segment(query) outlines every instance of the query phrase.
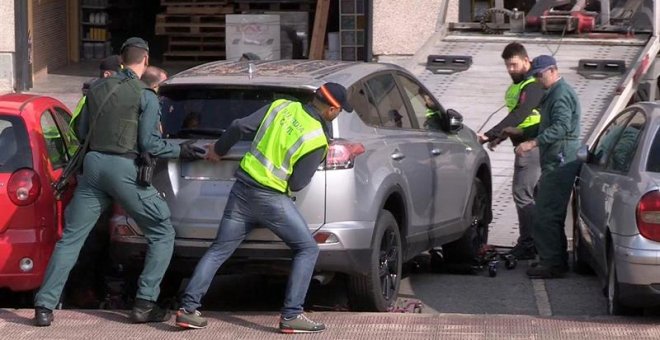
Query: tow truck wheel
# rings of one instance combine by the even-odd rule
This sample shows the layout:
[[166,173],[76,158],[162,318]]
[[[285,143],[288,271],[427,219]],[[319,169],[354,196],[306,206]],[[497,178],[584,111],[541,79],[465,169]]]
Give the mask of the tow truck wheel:
[[348,290],[349,304],[352,310],[384,312],[389,310],[396,302],[401,281],[402,265],[402,244],[397,222],[393,215],[387,210],[381,210],[376,223],[371,247],[370,268],[367,275],[356,275],[348,277]]

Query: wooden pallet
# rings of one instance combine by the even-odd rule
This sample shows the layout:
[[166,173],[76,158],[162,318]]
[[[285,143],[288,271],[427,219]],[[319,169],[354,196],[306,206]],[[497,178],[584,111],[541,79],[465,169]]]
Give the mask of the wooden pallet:
[[288,2],[266,1],[259,2],[237,2],[237,10],[241,12],[246,11],[271,10],[269,11],[310,11],[313,7],[311,3],[306,1],[296,2]]
[[166,14],[171,15],[181,14],[192,15],[199,14],[203,15],[226,14],[235,13],[234,5],[170,5],[166,7]]
[[156,20],[155,31],[157,35],[196,34],[224,34],[225,30],[225,15],[176,15],[158,14]]
[[162,0],[160,1],[162,6],[179,5],[226,5],[230,2],[227,0]]
[[221,36],[208,37],[200,36],[169,36],[168,52],[190,52],[194,51],[201,52],[225,52],[225,47],[224,34]]
[[163,60],[167,62],[185,62],[190,61],[205,62],[225,59],[225,51],[179,51],[177,52],[165,52],[163,55]]

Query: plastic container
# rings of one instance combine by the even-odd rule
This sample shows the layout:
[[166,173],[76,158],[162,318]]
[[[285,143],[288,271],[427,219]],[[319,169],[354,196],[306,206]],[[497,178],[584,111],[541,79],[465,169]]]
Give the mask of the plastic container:
[[93,59],[94,57],[94,47],[92,43],[86,42],[84,43],[83,44],[83,58],[86,59]]
[[105,56],[105,47],[104,43],[94,43],[94,58],[97,59],[103,59]]

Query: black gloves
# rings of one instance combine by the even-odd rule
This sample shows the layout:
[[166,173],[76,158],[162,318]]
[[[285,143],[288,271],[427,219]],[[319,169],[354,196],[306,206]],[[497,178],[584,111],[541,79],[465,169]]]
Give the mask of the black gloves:
[[203,152],[199,152],[200,148],[193,145],[197,140],[190,140],[180,144],[180,153],[179,158],[185,160],[196,160],[205,158]]

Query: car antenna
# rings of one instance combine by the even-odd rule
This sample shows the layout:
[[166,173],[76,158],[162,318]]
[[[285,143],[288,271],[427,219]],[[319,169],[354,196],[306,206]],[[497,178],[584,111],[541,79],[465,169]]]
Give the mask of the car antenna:
[[254,75],[255,68],[255,64],[250,62],[249,64],[248,62],[248,75],[249,79],[252,79]]

